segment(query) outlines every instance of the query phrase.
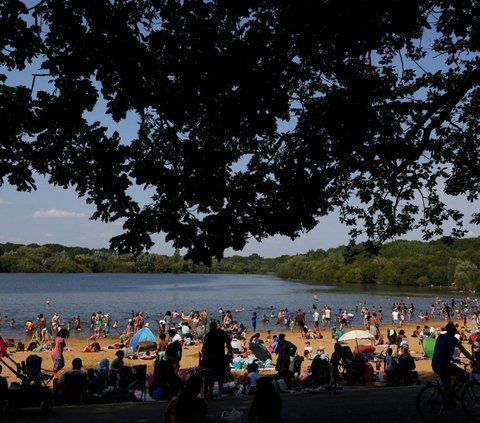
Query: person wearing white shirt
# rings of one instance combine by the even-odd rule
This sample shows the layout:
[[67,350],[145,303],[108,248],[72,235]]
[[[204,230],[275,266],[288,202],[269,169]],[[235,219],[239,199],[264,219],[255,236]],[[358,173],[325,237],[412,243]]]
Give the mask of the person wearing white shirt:
[[392,318],[393,326],[397,326],[398,325],[398,321],[399,313],[397,310],[393,310],[391,314],[392,316]]
[[246,351],[244,343],[242,340],[237,338],[233,338],[231,342],[232,347],[232,351],[237,354],[242,354]]
[[188,324],[189,323],[184,322],[181,327],[183,337],[190,334],[190,328]]

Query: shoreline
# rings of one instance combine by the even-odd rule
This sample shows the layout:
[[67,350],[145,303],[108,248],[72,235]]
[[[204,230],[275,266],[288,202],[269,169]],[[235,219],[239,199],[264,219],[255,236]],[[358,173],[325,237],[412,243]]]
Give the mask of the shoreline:
[[[115,357],[116,349],[103,350],[99,352],[83,352],[84,347],[89,343],[89,336],[76,336],[66,339],[66,348],[64,352],[65,364],[63,371],[69,370],[73,359],[79,356],[82,360],[84,369],[96,367],[102,359],[106,358],[111,362]],[[272,337],[281,333],[285,333],[287,339],[296,345],[299,353],[303,352],[305,341],[309,341],[314,353],[321,345],[325,350],[326,354],[330,356],[333,352],[334,342],[331,335],[331,329],[321,328],[322,339],[304,339],[298,330],[291,331],[284,329],[271,331],[270,336]],[[423,349],[417,338],[411,336],[416,327],[421,325],[416,322],[396,327],[397,333],[401,329],[405,330],[412,355],[416,360],[417,369],[421,381],[433,379],[434,375],[431,370],[430,359],[424,359]],[[201,342],[196,345],[183,346],[183,353],[181,363],[181,370],[188,370],[197,367],[201,348]],[[51,370],[53,365],[49,351],[34,353],[27,351],[11,353],[12,359],[19,363],[25,360],[28,355],[35,354],[43,358],[42,369]],[[143,364],[147,364],[147,374],[153,374],[154,359],[129,359],[125,358],[125,365],[132,366]],[[97,339],[102,348],[119,341],[117,337],[111,336]],[[18,380],[16,376],[4,365],[2,375],[6,377],[9,384]],[[383,324],[380,328],[380,332],[386,340],[386,331],[394,326]],[[301,367],[302,371],[306,371],[312,359],[304,359]],[[376,346],[375,353],[386,352],[387,344]],[[437,328],[444,325],[444,321],[429,322],[429,326]],[[267,340],[267,331],[259,330],[261,340]],[[344,345],[349,345],[353,350],[356,345],[355,341],[346,341]],[[356,329],[365,329],[358,325],[347,328],[346,332]],[[359,345],[371,344],[368,340],[358,340]],[[244,371],[235,371],[234,374],[242,374]],[[247,340],[253,335],[252,331],[247,337]],[[273,353],[273,364],[277,357]],[[154,332],[157,340],[159,334]],[[462,325],[459,320],[454,321]],[[8,347],[9,352],[13,349]],[[383,371],[383,362],[381,366]]]

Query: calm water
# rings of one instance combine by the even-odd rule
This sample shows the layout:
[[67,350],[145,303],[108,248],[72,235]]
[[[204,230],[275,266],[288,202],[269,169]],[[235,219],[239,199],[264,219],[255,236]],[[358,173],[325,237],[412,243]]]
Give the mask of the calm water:
[[[431,291],[388,291],[372,288],[346,287],[338,288],[285,281],[272,276],[233,275],[163,274],[0,274],[0,314],[16,320],[17,328],[12,330],[4,319],[0,332],[5,337],[21,337],[26,319],[35,321],[38,314],[43,313],[49,322],[54,312],[59,312],[63,323],[79,313],[83,324],[82,337],[88,332],[87,322],[91,313],[100,310],[107,313],[123,327],[133,311],[148,312],[153,328],[160,312],[178,310],[188,312],[193,309],[206,309],[217,318],[219,306],[224,309],[245,308],[244,312],[234,313],[234,318],[250,327],[252,313],[256,310],[258,317],[257,329],[273,328],[276,324],[264,325],[260,318],[285,307],[292,311],[300,308],[310,313],[314,300],[314,294],[318,296],[318,306],[329,305],[336,313],[340,307],[355,313],[354,324],[360,321],[356,309],[363,305],[381,307],[384,311],[384,321],[389,321],[389,311],[393,302],[402,298],[409,305],[412,301],[416,307],[415,316],[421,310],[427,311],[438,293]],[[451,299],[450,294],[444,293],[446,301]],[[307,314],[307,321],[311,321],[311,314]]]

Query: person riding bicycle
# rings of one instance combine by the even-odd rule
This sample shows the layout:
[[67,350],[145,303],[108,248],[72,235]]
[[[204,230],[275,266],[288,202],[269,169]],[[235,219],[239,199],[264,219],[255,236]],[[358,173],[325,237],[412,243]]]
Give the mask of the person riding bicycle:
[[[468,373],[456,365],[452,362],[455,348],[456,346],[469,360],[473,361],[473,357],[465,348],[456,336],[456,326],[450,321],[445,327],[446,332],[438,336],[436,340],[432,361],[432,369],[440,377],[446,392],[450,394],[451,376],[455,376],[460,382],[468,382]],[[454,401],[454,398],[449,398]]]

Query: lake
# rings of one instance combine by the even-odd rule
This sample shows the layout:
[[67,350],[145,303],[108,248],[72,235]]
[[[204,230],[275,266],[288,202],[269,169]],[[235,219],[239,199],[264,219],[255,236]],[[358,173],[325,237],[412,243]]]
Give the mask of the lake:
[[43,312],[49,324],[53,312],[58,312],[63,323],[79,314],[83,323],[82,337],[88,333],[88,322],[91,314],[98,310],[107,313],[123,327],[133,311],[148,312],[153,328],[157,328],[155,320],[159,318],[159,313],[176,310],[187,312],[205,309],[214,317],[218,317],[218,309],[231,310],[244,307],[244,312],[234,313],[234,318],[249,327],[252,313],[256,310],[258,317],[258,329],[275,329],[274,319],[268,324],[261,323],[261,317],[284,308],[294,311],[300,308],[307,311],[307,322],[311,322],[311,312],[315,294],[318,298],[318,308],[328,304],[335,314],[339,308],[345,308],[355,314],[354,324],[361,322],[358,311],[363,305],[382,307],[384,312],[384,322],[389,322],[392,303],[402,298],[408,305],[413,301],[416,319],[421,310],[428,311],[436,296],[443,294],[446,302],[452,298],[450,293],[411,288],[399,289],[389,287],[329,286],[287,281],[268,275],[169,274],[0,274],[0,314],[16,320],[18,328],[10,328],[4,319],[0,332],[3,337],[22,337],[25,321],[29,319],[35,322],[38,314]]

